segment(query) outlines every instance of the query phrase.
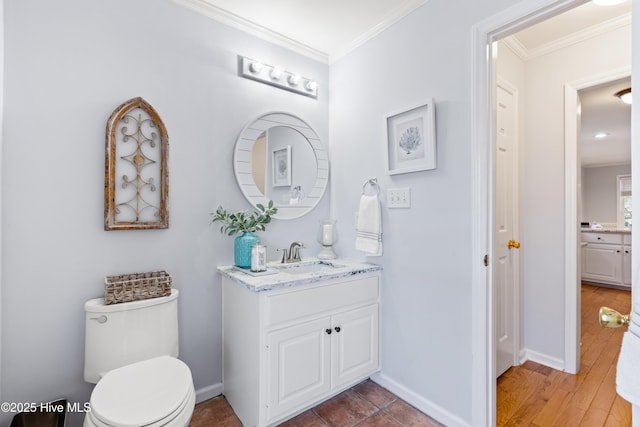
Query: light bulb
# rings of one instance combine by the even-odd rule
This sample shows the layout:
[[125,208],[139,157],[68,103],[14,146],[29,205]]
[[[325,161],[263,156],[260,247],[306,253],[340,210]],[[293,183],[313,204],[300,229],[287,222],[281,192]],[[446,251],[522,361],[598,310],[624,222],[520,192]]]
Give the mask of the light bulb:
[[249,65],[249,69],[252,73],[257,74],[262,70],[263,66],[263,64],[262,63],[258,61],[254,61]]
[[289,84],[292,86],[296,86],[298,85],[300,81],[300,77],[299,76],[295,74],[291,74],[288,79]]
[[280,79],[282,75],[282,70],[278,68],[274,67],[271,71],[270,73],[270,77],[274,80],[280,80]]
[[305,86],[308,91],[313,91],[317,89],[317,82],[310,80],[309,82],[308,80]]

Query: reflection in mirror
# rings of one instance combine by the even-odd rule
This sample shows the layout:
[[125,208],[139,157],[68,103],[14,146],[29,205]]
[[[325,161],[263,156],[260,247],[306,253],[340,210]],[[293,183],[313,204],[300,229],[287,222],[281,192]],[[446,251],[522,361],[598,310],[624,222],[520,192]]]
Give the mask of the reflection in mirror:
[[315,207],[323,195],[327,185],[329,169],[327,153],[322,146],[317,135],[310,126],[299,118],[287,113],[269,113],[260,117],[245,127],[241,133],[236,144],[234,155],[234,169],[237,181],[245,197],[255,206],[260,203],[264,204],[272,199],[278,208],[278,213],[275,218],[290,219],[302,216]]
[[262,133],[256,140],[252,150],[252,157],[251,161],[252,167],[252,177],[259,191],[264,195],[265,193],[266,150],[266,133]]

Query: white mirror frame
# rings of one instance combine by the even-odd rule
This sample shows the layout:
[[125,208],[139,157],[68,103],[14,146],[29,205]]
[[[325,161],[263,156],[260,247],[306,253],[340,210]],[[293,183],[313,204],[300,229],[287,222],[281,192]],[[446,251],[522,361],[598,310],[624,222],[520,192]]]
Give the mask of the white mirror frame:
[[253,145],[258,137],[271,128],[279,126],[284,126],[292,128],[299,132],[307,139],[315,155],[317,167],[317,173],[314,185],[311,189],[303,189],[305,196],[299,203],[286,205],[273,201],[279,212],[273,217],[279,219],[293,219],[301,217],[315,208],[325,193],[329,176],[329,165],[328,154],[315,131],[304,121],[295,115],[284,112],[270,112],[260,116],[246,125],[242,130],[235,144],[233,165],[236,180],[244,196],[254,207],[258,204],[268,205],[269,199],[259,190],[254,181],[252,173],[252,164],[251,160]]

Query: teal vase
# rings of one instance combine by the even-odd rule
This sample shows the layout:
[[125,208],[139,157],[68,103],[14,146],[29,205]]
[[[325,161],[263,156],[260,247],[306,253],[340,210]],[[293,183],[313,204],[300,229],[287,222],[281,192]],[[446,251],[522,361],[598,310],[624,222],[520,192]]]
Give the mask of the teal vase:
[[250,268],[251,264],[251,247],[258,243],[260,240],[257,236],[250,232],[244,232],[243,234],[235,238],[234,243],[234,262],[236,266],[243,268]]

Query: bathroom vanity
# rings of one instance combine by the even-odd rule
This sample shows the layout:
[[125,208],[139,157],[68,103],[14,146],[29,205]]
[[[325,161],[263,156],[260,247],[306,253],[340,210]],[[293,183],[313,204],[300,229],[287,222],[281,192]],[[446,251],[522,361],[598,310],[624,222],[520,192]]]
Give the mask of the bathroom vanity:
[[627,230],[612,230],[602,229],[595,231],[582,231],[582,281],[623,289],[631,289],[631,233]]
[[258,427],[275,425],[354,385],[379,369],[379,328],[380,266],[339,260],[327,261],[312,260],[289,265],[270,266],[272,275],[252,276],[233,267],[221,267],[223,304],[223,379],[225,396],[244,425]]

